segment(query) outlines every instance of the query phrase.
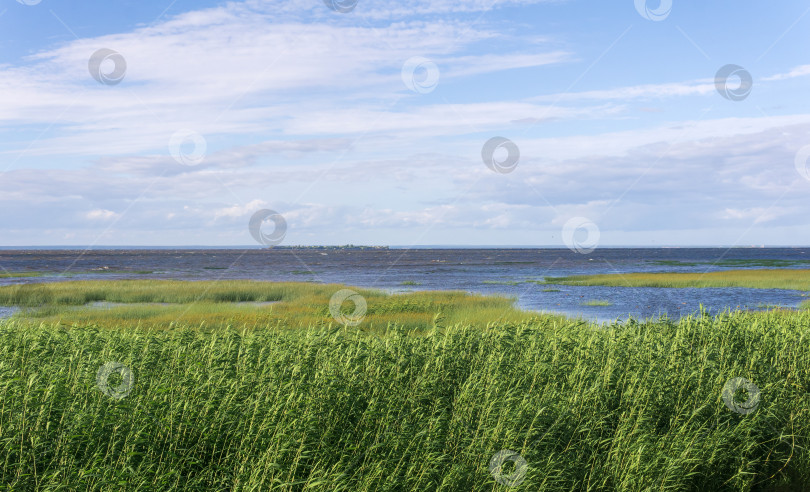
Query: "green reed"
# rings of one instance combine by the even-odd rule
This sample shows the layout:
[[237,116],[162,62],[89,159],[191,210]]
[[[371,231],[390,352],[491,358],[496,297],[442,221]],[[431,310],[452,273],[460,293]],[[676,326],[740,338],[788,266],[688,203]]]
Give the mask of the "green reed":
[[[515,490],[801,490],[810,480],[810,312],[736,313],[687,317],[676,323],[664,320],[596,326],[547,316],[475,327],[464,325],[425,326],[420,337],[392,324],[382,336],[367,335],[360,327],[314,326],[291,330],[284,325],[209,329],[179,324],[159,330],[128,327],[105,329],[14,320],[0,323],[0,490],[311,490],[368,491],[433,490],[458,491],[510,490],[496,481],[519,471],[513,465],[493,474],[488,467],[493,455],[506,448],[520,454],[527,464]],[[722,395],[724,384],[739,376],[757,385],[760,400],[752,413],[731,411]],[[119,400],[97,382],[98,369],[112,361],[124,365],[134,378]],[[125,385],[121,374],[108,379],[110,388]]]

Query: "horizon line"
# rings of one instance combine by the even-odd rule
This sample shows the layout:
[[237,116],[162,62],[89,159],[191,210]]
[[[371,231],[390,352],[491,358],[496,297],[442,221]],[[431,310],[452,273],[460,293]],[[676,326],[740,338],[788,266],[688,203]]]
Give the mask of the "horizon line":
[[[232,246],[222,245],[28,245],[0,246],[0,250],[10,251],[17,250],[115,250],[138,249],[232,249],[236,250],[247,249],[254,250],[277,249],[281,250],[317,248],[351,249],[349,248],[390,249],[557,249],[564,250],[571,249],[566,246],[554,245],[466,245],[452,244],[398,245],[345,245],[292,245],[273,248],[259,245],[236,245]],[[608,245],[595,248],[595,250],[604,249],[715,249],[721,248],[738,249],[789,249],[810,248],[810,245],[719,245]]]

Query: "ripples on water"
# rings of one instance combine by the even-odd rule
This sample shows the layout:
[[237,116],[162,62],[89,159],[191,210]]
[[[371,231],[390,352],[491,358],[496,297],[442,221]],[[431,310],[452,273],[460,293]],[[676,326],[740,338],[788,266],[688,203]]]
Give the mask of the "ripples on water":
[[[729,288],[721,289],[686,289],[552,286],[524,282],[549,277],[585,274],[664,271],[695,272],[718,271],[726,268],[704,264],[691,266],[662,266],[655,261],[677,261],[687,263],[709,263],[722,259],[808,261],[810,257],[803,248],[739,248],[731,249],[699,248],[668,248],[654,249],[613,248],[597,250],[585,256],[566,249],[420,249],[360,250],[274,249],[98,250],[90,251],[50,250],[0,251],[0,266],[9,272],[46,271],[54,274],[35,278],[0,279],[0,284],[90,279],[152,278],[192,280],[247,279],[270,281],[308,281],[378,288],[394,292],[417,290],[459,290],[489,294],[496,293],[516,297],[521,308],[558,312],[602,322],[630,316],[641,318],[666,314],[673,319],[698,311],[700,303],[713,312],[736,307],[752,309],[765,305],[796,307],[803,299],[798,291]],[[608,300],[611,306],[583,306],[584,301]],[[552,287],[560,292],[543,292]]]

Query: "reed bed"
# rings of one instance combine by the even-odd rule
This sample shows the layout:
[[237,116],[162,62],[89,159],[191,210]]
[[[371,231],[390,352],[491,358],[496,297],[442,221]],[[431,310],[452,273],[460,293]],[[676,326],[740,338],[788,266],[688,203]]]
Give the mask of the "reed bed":
[[[732,313],[710,316],[704,313],[679,320],[635,321],[598,327],[582,322],[543,317],[478,326],[427,326],[419,337],[393,324],[379,337],[348,326],[312,326],[294,330],[271,327],[202,329],[178,323],[162,330],[125,327],[111,329],[9,320],[0,325],[0,490],[322,490],[327,491],[658,490],[802,490],[810,481],[810,312]],[[722,390],[730,380],[742,377],[751,382],[747,395],[738,392],[729,406]],[[122,370],[105,380],[98,371],[116,362]],[[737,403],[759,398],[742,413]],[[497,457],[510,457],[500,469]]]

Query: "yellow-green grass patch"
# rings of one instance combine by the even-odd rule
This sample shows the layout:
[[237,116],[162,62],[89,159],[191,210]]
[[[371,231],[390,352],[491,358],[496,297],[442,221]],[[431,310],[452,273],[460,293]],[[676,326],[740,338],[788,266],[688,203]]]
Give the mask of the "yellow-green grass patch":
[[648,287],[681,288],[706,288],[741,287],[746,288],[771,289],[810,290],[810,269],[753,269],[749,270],[730,270],[702,273],[633,273],[586,275],[562,277],[545,277],[545,283],[552,284],[587,286]]
[[[329,306],[332,295],[347,286],[335,284],[316,284],[303,282],[201,281],[120,280],[116,281],[81,281],[0,287],[0,304],[28,306],[14,317],[67,325],[92,325],[105,328],[142,327],[164,328],[180,324],[196,326],[281,327],[293,328],[341,324],[333,316]],[[426,291],[392,294],[379,290],[354,288],[366,301],[367,310],[357,328],[381,333],[393,325],[415,331],[452,325],[464,322],[477,327],[493,323],[526,321],[538,315],[515,308],[513,299],[497,296],[486,296],[450,291]],[[351,316],[356,306],[350,299],[341,305],[341,313]],[[116,303],[115,305],[97,306],[90,303]]]

